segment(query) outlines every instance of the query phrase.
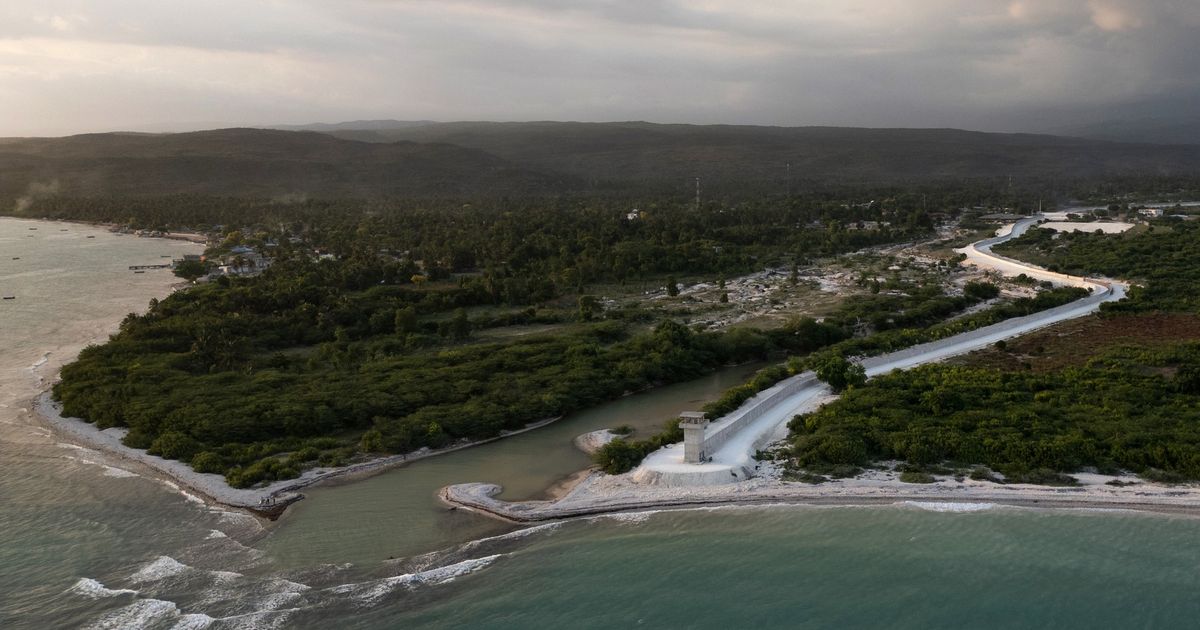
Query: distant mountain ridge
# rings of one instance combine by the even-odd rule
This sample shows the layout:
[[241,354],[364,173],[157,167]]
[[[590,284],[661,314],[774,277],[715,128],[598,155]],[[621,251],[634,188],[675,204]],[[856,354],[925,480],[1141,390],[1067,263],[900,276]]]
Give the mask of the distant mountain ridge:
[[18,196],[33,183],[56,182],[60,194],[81,196],[190,194],[265,197],[295,195],[326,197],[359,197],[503,194],[544,194],[570,185],[559,176],[536,173],[479,150],[438,143],[399,142],[376,144],[343,140],[327,134],[254,129],[225,129],[175,134],[88,134],[63,138],[0,139],[0,196]]
[[57,138],[0,138],[0,198],[16,198],[33,186],[54,182],[58,194],[84,196],[189,194],[267,197],[290,194],[317,197],[481,196],[581,193],[688,193],[698,176],[712,194],[774,194],[782,191],[789,176],[793,182],[905,183],[978,178],[1094,178],[1118,175],[1183,175],[1200,173],[1200,146],[1135,144],[1031,134],[1000,134],[944,129],[865,129],[861,128],[664,125],[640,122],[610,123],[536,122],[516,123],[367,121],[326,125],[326,132],[241,128],[170,134],[101,133]]
[[641,122],[601,123],[546,122],[504,123],[456,122],[371,130],[342,129],[330,132],[339,137],[378,142],[396,141],[441,142],[479,149],[527,167],[561,172],[594,184],[671,183],[682,188],[694,177],[701,177],[711,185],[780,186],[789,175],[796,181],[843,181],[856,182],[917,181],[987,177],[1084,178],[1134,174],[1180,174],[1196,172],[1200,166],[1200,146],[1163,146],[1033,134],[1004,134],[945,129],[874,129],[870,128],[665,125]]
[[1200,144],[1200,117],[1185,118],[1171,117],[1143,117],[1145,118],[1118,119],[1053,128],[1046,132],[1060,135],[1119,142],[1145,142],[1159,144]]
[[391,119],[381,119],[379,120],[363,120],[334,123],[313,123],[298,125],[276,125],[263,128],[288,131],[310,131],[325,132],[341,130],[378,130],[397,129],[430,125],[437,122],[428,120],[412,121],[403,121]]

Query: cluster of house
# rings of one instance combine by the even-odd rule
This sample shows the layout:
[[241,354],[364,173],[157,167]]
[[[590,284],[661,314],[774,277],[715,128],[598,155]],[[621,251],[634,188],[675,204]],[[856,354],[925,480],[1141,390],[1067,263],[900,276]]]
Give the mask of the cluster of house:
[[130,234],[141,237],[158,238],[166,237],[169,233],[159,230],[139,229],[135,230],[126,226],[113,226],[109,228],[109,232],[120,234]]
[[[1187,220],[1195,220],[1199,216],[1193,212],[1200,207],[1200,202],[1183,202],[1181,203],[1146,204],[1129,204],[1127,214],[1124,210],[1110,216],[1109,208],[1104,206],[1094,206],[1090,207],[1074,206],[1058,212],[1047,212],[1047,216],[1061,215],[1078,220],[1091,220],[1093,213],[1102,218],[1123,218],[1128,221],[1138,217],[1145,219],[1157,219],[1169,216]],[[1003,223],[1015,221],[1026,217],[1027,215],[1013,213],[1006,207],[1003,212],[995,212],[977,215],[980,220]],[[1185,213],[1184,209],[1192,209],[1193,213]],[[969,209],[978,212],[980,207]],[[964,208],[959,211],[965,213],[969,210]]]
[[199,281],[210,281],[222,276],[255,276],[270,267],[272,261],[251,247],[241,246],[236,246],[227,254],[210,261],[206,256],[195,254],[186,254],[180,259],[172,260],[175,266],[185,262],[203,262],[212,263],[210,272]]
[[245,246],[234,246],[228,254],[220,259],[217,269],[220,275],[256,275],[270,266],[270,260],[252,248]]

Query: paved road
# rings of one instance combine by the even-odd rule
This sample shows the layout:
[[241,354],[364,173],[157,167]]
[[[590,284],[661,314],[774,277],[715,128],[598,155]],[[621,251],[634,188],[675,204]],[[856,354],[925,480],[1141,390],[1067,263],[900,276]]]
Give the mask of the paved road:
[[[968,264],[997,271],[1007,276],[1025,275],[1038,280],[1091,289],[1091,295],[1071,303],[1026,316],[1011,319],[941,340],[866,359],[861,362],[869,376],[937,361],[987,347],[997,341],[1014,337],[1060,322],[1094,313],[1102,303],[1122,299],[1127,289],[1126,283],[1106,279],[1077,277],[1054,272],[992,253],[993,246],[1019,236],[1045,217],[1037,215],[999,229],[997,236],[979,241],[957,251],[966,255]],[[736,414],[754,404],[773,404],[759,418],[730,436],[722,436],[725,440],[707,464],[684,464],[682,444],[671,445],[651,454],[634,473],[635,478],[650,483],[672,486],[710,485],[741,480],[753,475],[756,463],[753,456],[758,449],[786,434],[786,424],[795,415],[811,411],[829,400],[830,388],[819,382],[813,383],[778,401],[768,402],[773,394],[793,381],[813,376],[807,372],[790,378],[752,398]],[[710,438],[730,424],[728,416],[709,425],[707,433]]]

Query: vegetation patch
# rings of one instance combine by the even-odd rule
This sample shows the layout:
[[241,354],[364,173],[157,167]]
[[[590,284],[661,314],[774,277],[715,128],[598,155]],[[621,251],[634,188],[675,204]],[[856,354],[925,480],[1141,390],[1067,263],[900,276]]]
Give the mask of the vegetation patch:
[[1168,347],[1135,349],[1121,346],[1100,354],[1084,365],[1053,372],[1007,371],[994,368],[945,365],[929,365],[879,376],[863,386],[850,389],[840,399],[791,422],[790,466],[806,469],[829,464],[863,465],[872,461],[899,460],[921,467],[950,460],[979,464],[1003,473],[1008,482],[1068,485],[1076,482],[1062,475],[1089,466],[1104,470],[1129,469],[1152,479],[1200,480],[1200,344],[1194,342]]
[[1117,235],[1076,232],[1058,233],[1043,229],[1031,229],[1019,238],[997,245],[994,249],[998,253],[1043,265],[1052,270],[1077,275],[1097,275],[1133,280],[1139,284],[1130,290],[1128,299],[1103,305],[1105,312],[1135,312],[1158,311],[1195,312],[1200,309],[1200,264],[1200,224],[1174,219],[1163,219],[1144,231],[1133,231]]
[[928,484],[935,483],[936,479],[934,476],[927,473],[914,471],[907,471],[900,474],[899,479],[902,483],[923,484]]

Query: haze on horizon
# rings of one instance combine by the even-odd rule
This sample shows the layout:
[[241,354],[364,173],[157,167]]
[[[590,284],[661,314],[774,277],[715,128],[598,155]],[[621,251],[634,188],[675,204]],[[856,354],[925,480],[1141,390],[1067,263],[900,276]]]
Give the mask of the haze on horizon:
[[665,122],[894,127],[952,127],[1000,131],[1042,131],[1069,124],[1118,118],[1193,116],[1200,92],[1200,3],[1183,0],[801,0],[786,3],[767,0],[595,0],[591,2],[539,0],[106,0],[103,5],[79,0],[7,0],[0,13],[0,136],[52,135],[115,130],[171,131],[239,125],[297,124],[361,119],[654,121]]

